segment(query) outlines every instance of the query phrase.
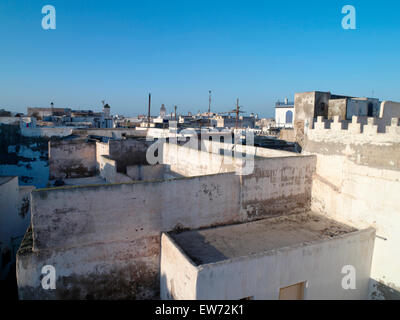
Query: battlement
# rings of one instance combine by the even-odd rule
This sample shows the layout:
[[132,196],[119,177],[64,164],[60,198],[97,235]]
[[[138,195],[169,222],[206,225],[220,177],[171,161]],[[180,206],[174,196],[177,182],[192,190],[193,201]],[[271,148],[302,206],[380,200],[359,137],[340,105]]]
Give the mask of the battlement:
[[340,120],[339,116],[334,116],[332,120],[323,119],[321,116],[314,120],[310,125],[309,132],[312,133],[326,133],[330,134],[334,133],[338,135],[350,135],[364,135],[368,136],[375,135],[383,135],[400,136],[399,118],[392,118],[390,122],[387,119],[375,117],[353,116],[351,121],[347,120]]

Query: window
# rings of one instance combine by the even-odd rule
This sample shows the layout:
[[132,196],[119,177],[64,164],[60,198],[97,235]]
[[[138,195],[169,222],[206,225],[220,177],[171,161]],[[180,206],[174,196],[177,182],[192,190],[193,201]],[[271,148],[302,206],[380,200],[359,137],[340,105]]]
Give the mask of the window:
[[306,282],[302,282],[287,287],[281,288],[279,292],[279,300],[303,300],[304,298],[304,291]]
[[289,110],[289,111],[286,112],[286,118],[285,120],[286,124],[291,124],[293,120],[293,112]]
[[368,105],[368,114],[367,112],[368,117],[373,117],[373,105],[374,104],[370,103]]

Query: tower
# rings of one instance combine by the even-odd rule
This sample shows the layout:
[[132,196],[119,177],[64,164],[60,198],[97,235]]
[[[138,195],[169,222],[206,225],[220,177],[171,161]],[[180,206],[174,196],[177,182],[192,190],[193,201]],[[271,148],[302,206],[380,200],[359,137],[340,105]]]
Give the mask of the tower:
[[166,109],[164,105],[165,104],[162,104],[160,110],[160,117],[164,118],[166,115]]

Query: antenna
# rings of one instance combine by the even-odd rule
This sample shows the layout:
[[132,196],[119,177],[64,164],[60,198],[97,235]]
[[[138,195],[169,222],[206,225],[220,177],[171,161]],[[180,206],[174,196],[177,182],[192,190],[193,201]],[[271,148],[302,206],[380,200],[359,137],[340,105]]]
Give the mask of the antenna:
[[151,93],[149,93],[148,108],[148,112],[147,123],[148,129],[150,126],[150,117],[151,101]]
[[210,117],[211,107],[211,90],[209,90],[209,102],[208,113]]
[[175,121],[177,121],[177,114],[176,113],[177,107],[175,104],[174,108],[175,116]]
[[211,117],[210,119],[211,115],[211,90],[209,90],[209,102],[208,115],[209,123],[209,127],[211,127]]
[[239,128],[238,127],[238,123],[239,107],[239,98],[237,98],[236,111],[236,118],[235,129]]

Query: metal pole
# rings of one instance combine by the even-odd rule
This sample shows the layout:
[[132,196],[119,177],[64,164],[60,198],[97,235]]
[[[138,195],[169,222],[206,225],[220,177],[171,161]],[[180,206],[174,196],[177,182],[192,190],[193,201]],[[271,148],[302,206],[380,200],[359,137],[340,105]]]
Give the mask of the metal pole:
[[147,118],[148,125],[148,129],[150,126],[150,117],[151,101],[151,93],[149,93],[148,109],[148,120]]
[[238,126],[238,122],[239,108],[239,98],[237,98],[236,113],[236,122],[235,127],[237,130]]

